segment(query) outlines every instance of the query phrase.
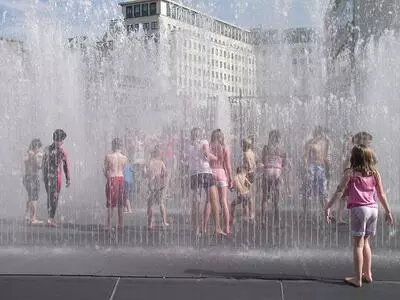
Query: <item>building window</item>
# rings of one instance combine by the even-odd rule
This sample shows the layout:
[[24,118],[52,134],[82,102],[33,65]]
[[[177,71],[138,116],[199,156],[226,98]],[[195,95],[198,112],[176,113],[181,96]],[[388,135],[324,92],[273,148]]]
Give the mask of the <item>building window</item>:
[[141,8],[140,4],[138,5],[134,5],[134,17],[140,17],[141,15]]
[[167,16],[170,17],[171,15],[171,4],[169,3],[167,3]]
[[131,18],[133,17],[133,13],[132,6],[127,6],[126,9],[126,18]]
[[144,3],[146,4],[142,4],[142,16],[148,16],[149,14],[149,7],[148,3]]
[[157,7],[155,2],[151,3],[150,4],[150,15],[156,15],[157,13]]
[[143,26],[144,31],[145,30],[149,30],[149,23],[144,23]]
[[154,30],[158,29],[158,22],[151,22],[151,29]]

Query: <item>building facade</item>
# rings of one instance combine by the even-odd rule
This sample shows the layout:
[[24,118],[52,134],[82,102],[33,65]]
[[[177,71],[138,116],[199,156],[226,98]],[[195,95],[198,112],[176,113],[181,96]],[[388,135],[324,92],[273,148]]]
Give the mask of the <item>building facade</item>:
[[256,96],[256,67],[254,50],[250,31],[214,18],[198,11],[169,0],[145,1],[134,0],[127,2],[120,3],[127,31],[143,31],[150,35],[155,37],[159,45],[159,56],[161,67],[169,79],[168,85],[176,89],[177,95],[189,99],[191,103],[205,103],[218,95],[223,95],[227,97],[240,94],[248,96]]
[[252,30],[257,69],[257,95],[263,98],[270,102],[277,102],[288,101],[291,97],[295,97],[299,99],[308,99],[313,95],[320,95],[323,82],[323,70],[319,62],[321,53],[321,40],[319,35],[316,30],[309,28],[297,28],[284,30],[270,29],[256,29]]

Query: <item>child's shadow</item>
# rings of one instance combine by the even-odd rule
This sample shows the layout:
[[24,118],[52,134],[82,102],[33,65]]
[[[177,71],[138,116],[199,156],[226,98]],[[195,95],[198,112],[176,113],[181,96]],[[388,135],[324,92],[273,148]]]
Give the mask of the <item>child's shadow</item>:
[[349,286],[342,279],[323,277],[300,275],[273,274],[250,273],[246,272],[219,272],[210,270],[200,269],[188,269],[183,272],[186,274],[190,274],[206,278],[216,278],[235,279],[239,280],[252,279],[262,280],[279,281],[307,281],[324,283],[343,286]]

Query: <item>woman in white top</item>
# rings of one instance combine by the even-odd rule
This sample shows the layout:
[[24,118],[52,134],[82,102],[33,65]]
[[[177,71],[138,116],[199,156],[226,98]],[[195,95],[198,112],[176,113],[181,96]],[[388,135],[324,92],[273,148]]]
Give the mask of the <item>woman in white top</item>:
[[210,210],[212,210],[215,220],[215,233],[225,235],[220,226],[219,207],[217,201],[217,191],[213,177],[212,170],[209,163],[210,160],[214,160],[217,158],[210,152],[208,141],[201,139],[201,128],[193,128],[191,131],[191,143],[188,151],[190,182],[193,197],[192,208],[192,222],[196,235],[200,235],[200,205],[201,195],[203,188],[206,192],[207,200],[204,211],[204,217],[202,227],[204,233],[206,232],[208,220],[208,216],[210,215]]

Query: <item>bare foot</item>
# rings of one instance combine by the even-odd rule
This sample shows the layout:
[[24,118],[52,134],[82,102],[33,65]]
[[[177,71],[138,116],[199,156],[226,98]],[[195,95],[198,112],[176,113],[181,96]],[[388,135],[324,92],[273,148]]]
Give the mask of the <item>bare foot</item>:
[[363,273],[362,277],[362,281],[365,283],[372,283],[373,281],[372,274],[369,274]]
[[362,282],[358,280],[354,277],[346,277],[344,280],[346,283],[354,287],[358,287],[356,288],[362,287]]
[[225,236],[227,235],[225,232],[220,229],[218,230],[216,230],[215,233],[216,235]]

